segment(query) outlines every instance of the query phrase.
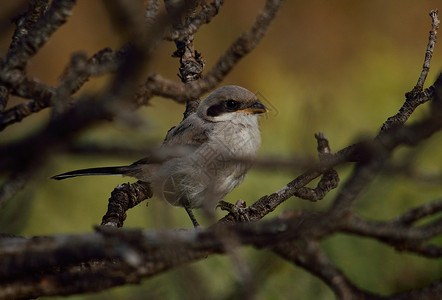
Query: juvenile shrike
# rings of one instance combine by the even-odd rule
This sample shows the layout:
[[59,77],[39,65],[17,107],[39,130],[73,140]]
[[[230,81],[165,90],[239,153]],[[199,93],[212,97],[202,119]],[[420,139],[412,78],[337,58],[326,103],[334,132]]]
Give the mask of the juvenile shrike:
[[178,125],[169,131],[159,151],[165,153],[163,160],[159,162],[149,157],[138,161],[128,166],[94,168],[73,171],[50,177],[59,180],[77,176],[100,175],[118,175],[129,176],[151,184],[154,195],[175,206],[181,206],[185,208],[195,226],[199,225],[192,213],[192,208],[214,209],[217,203],[242,182],[251,165],[251,161],[255,158],[261,141],[257,115],[266,112],[267,108],[261,103],[253,93],[246,89],[238,86],[224,86],[209,94],[205,100],[201,102],[196,112],[185,119]]

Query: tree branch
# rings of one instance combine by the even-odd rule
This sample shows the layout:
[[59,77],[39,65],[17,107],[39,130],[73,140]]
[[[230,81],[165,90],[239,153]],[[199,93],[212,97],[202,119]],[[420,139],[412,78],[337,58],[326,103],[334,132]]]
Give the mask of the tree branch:
[[432,58],[437,37],[437,33],[440,23],[438,16],[438,9],[435,10],[431,10],[429,14],[432,20],[432,28],[430,31],[429,39],[426,51],[422,70],[416,85],[410,92],[406,93],[406,101],[397,114],[387,119],[387,121],[382,125],[381,132],[385,131],[404,124],[418,106],[430,100],[433,95],[433,87],[430,87],[424,90],[423,89],[424,84],[430,68],[431,57]]
[[233,68],[239,61],[242,58],[255,48],[266,32],[271,22],[275,17],[278,10],[283,0],[268,0],[263,10],[257,18],[251,29],[246,33],[243,34],[236,40],[233,43],[222,57],[218,61],[215,65],[202,79],[185,84],[180,84],[166,79],[159,75],[151,75],[146,82],[138,91],[136,97],[138,103],[146,103],[146,99],[148,99],[154,95],[170,98],[179,102],[183,102],[191,98],[196,98],[200,96],[204,93],[216,87],[222,80]]
[[[14,68],[23,69],[27,61],[38,52],[38,51],[58,28],[66,22],[67,18],[71,15],[71,11],[76,2],[75,0],[54,0],[47,12],[42,15],[41,13],[46,10],[46,1],[38,1],[31,3],[29,13],[30,17],[20,30],[30,28],[27,34],[15,34],[14,36],[16,41],[9,50],[5,60],[2,66],[2,69],[10,70]],[[4,73],[0,73],[0,78],[3,79]]]

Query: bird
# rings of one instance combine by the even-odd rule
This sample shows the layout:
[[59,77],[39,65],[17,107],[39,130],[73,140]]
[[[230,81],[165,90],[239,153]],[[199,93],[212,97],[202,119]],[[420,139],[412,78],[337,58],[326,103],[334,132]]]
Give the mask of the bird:
[[183,120],[176,126],[169,130],[162,144],[158,149],[158,153],[162,154],[160,159],[151,156],[142,159],[128,166],[104,167],[77,170],[57,175],[50,178],[58,180],[80,176],[99,175],[120,175],[132,177],[150,184],[154,195],[174,206],[184,207],[195,227],[200,226],[193,214],[193,209],[202,208],[207,210],[214,209],[220,201],[236,187],[241,184],[252,165],[261,144],[261,135],[258,122],[258,115],[268,112],[267,107],[259,101],[255,94],[243,87],[232,85],[228,85],[219,88],[208,95],[199,105],[195,112]]

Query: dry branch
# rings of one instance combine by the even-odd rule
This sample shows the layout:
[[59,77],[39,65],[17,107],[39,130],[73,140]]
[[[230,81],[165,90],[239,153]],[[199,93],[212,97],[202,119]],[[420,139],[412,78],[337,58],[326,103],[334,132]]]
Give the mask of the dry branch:
[[217,86],[221,81],[236,65],[242,58],[255,48],[264,35],[282,3],[282,0],[268,0],[264,8],[249,31],[243,34],[235,40],[223,56],[217,62],[213,68],[200,80],[185,84],[180,84],[166,79],[160,75],[151,75],[143,86],[139,90],[137,94],[138,101],[142,103],[147,99],[155,95],[169,98],[181,102],[189,99],[198,97]]

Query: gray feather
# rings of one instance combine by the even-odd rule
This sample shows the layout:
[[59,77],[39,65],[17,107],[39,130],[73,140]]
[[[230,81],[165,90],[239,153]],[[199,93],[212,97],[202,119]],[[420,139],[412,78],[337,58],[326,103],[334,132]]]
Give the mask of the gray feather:
[[58,180],[62,180],[68,178],[76,177],[81,176],[107,175],[123,175],[131,169],[127,166],[120,166],[118,167],[107,167],[91,168],[72,171],[64,173],[50,177],[52,179]]

